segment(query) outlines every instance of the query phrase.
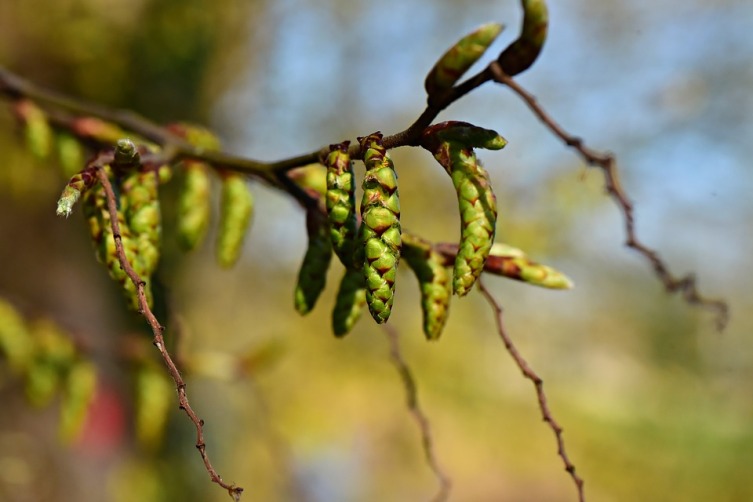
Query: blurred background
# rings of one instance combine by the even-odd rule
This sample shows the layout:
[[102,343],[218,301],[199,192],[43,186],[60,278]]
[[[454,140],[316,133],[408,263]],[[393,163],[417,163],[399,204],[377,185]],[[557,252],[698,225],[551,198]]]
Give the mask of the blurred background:
[[[621,214],[604,194],[602,173],[587,168],[539,124],[520,100],[504,88],[487,84],[444,112],[439,120],[464,120],[499,131],[510,143],[504,151],[480,153],[493,181],[499,204],[498,240],[523,248],[532,258],[564,270],[577,284],[571,292],[548,291],[498,278],[486,280],[504,306],[508,332],[544,381],[553,413],[565,429],[565,442],[591,500],[734,501],[753,499],[753,400],[749,389],[753,371],[753,297],[747,270],[753,249],[753,178],[749,164],[753,151],[752,3],[741,0],[631,1],[564,0],[550,5],[550,35],[540,60],[518,79],[567,130],[617,155],[625,187],[635,204],[639,236],[667,260],[675,274],[696,273],[702,293],[729,301],[732,317],[725,333],[715,331],[713,315],[666,294],[645,261],[625,248]],[[424,74],[453,42],[483,22],[502,21],[508,26],[485,62],[517,36],[521,13],[518,1],[387,0],[383,1],[233,0],[7,0],[0,3],[0,65],[47,86],[105,105],[130,108],[158,121],[188,120],[206,124],[222,136],[227,151],[264,160],[281,159],[380,129],[387,134],[403,129],[424,109]],[[164,191],[165,253],[159,275],[168,311],[161,314],[188,370],[189,397],[206,424],[208,451],[221,476],[246,488],[245,500],[363,501],[431,499],[437,484],[424,460],[417,428],[405,408],[404,390],[389,360],[386,335],[365,316],[345,340],[331,336],[330,314],[341,269],[333,261],[329,287],[312,315],[299,319],[292,307],[292,291],[305,246],[304,215],[289,198],[256,184],[257,210],[241,263],[229,272],[215,266],[211,236],[200,251],[182,255],[171,237],[170,185]],[[154,393],[169,403],[166,428],[160,428],[159,403],[137,411],[133,365],[122,354],[143,353],[141,367],[162,368],[140,318],[128,312],[118,287],[96,262],[80,210],[67,220],[54,217],[54,203],[65,181],[60,172],[26,152],[7,106],[0,114],[0,295],[30,319],[50,319],[71,335],[97,365],[98,389],[81,437],[66,445],[58,441],[56,405],[34,408],[7,369],[0,370],[0,499],[12,501],[226,500],[227,495],[210,482],[195,450],[192,426],[172,402],[173,390]],[[391,323],[399,331],[405,357],[417,377],[420,401],[431,421],[438,459],[454,482],[452,501],[576,501],[573,483],[564,471],[550,430],[542,423],[531,384],[520,376],[495,332],[493,315],[479,294],[454,300],[448,325],[439,343],[426,343],[421,330],[418,288],[410,273],[402,271]],[[403,225],[434,241],[456,241],[458,222],[452,185],[424,151],[403,148],[393,152],[401,183]]]

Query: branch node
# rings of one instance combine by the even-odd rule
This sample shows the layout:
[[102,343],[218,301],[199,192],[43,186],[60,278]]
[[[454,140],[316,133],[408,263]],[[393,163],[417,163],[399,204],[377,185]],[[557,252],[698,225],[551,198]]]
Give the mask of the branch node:
[[581,148],[583,144],[583,140],[579,137],[574,136],[566,139],[565,144],[569,147],[577,148]]

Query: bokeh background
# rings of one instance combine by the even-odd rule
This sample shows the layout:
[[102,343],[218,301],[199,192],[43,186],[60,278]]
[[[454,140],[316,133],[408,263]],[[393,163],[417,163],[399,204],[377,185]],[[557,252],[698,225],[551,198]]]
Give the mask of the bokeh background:
[[[715,331],[712,315],[665,294],[645,262],[625,248],[620,213],[604,193],[601,172],[588,169],[545,130],[510,91],[488,84],[445,111],[440,118],[465,120],[500,131],[510,142],[505,151],[482,154],[499,200],[498,238],[567,273],[577,285],[571,292],[552,292],[496,278],[486,281],[504,304],[508,331],[544,380],[551,405],[591,501],[736,501],[753,499],[753,427],[750,257],[753,253],[753,176],[749,167],[753,151],[753,4],[744,0],[631,1],[565,0],[550,5],[550,37],[539,62],[519,79],[565,128],[619,157],[624,184],[635,204],[639,235],[666,259],[675,273],[695,272],[703,293],[728,300],[733,318],[724,334]],[[381,2],[282,0],[6,0],[0,3],[0,64],[35,81],[85,99],[135,110],[158,121],[189,120],[206,124],[221,134],[227,151],[272,161],[380,129],[388,134],[406,127],[424,109],[423,77],[438,56],[459,37],[485,21],[503,21],[509,26],[491,52],[497,52],[516,36],[521,16],[518,1],[385,0]],[[339,265],[332,265],[329,287],[313,314],[299,319],[292,307],[292,289],[305,245],[304,216],[289,198],[255,184],[257,210],[241,264],[229,272],[215,266],[211,240],[191,256],[179,253],[169,237],[171,188],[165,190],[166,242],[160,278],[165,287],[167,334],[181,333],[180,355],[189,367],[189,394],[205,425],[209,452],[222,477],[246,487],[246,499],[327,501],[428,500],[436,490],[382,332],[365,317],[347,338],[336,341],[328,327]],[[0,370],[0,499],[12,501],[226,500],[227,495],[210,483],[195,449],[191,425],[172,405],[164,438],[145,446],[134,439],[131,371],[122,359],[124,340],[149,343],[140,319],[126,311],[121,293],[94,259],[82,216],[55,219],[53,206],[64,181],[57,170],[24,152],[9,110],[0,111],[0,294],[30,318],[51,318],[84,345],[99,371],[98,404],[81,438],[71,446],[58,443],[56,408],[31,408],[18,381]],[[448,326],[438,344],[423,341],[416,281],[403,271],[391,322],[399,331],[405,355],[416,376],[422,404],[431,421],[439,460],[454,481],[453,501],[570,501],[576,492],[558,457],[551,431],[541,422],[531,383],[521,378],[495,333],[492,314],[478,293],[454,302]],[[435,241],[455,241],[458,225],[452,185],[424,151],[403,148],[394,152],[401,183],[404,225]],[[226,369],[240,358],[248,362],[242,378]]]

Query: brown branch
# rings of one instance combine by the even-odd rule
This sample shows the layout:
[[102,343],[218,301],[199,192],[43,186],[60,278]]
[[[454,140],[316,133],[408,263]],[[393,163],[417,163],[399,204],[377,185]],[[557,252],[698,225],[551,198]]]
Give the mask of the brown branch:
[[186,385],[179,371],[166,348],[163,336],[164,327],[160,324],[148,305],[144,290],[145,283],[133,268],[126,256],[121,237],[116,198],[111,184],[104,169],[100,158],[97,174],[105,192],[116,249],[120,266],[136,287],[140,311],[151,328],[153,335],[153,343],[159,351],[177,389],[180,409],[184,411],[196,428],[197,438],[196,447],[199,451],[206,469],[212,481],[227,490],[228,494],[236,500],[239,500],[244,488],[225,483],[213,467],[207,454],[203,433],[203,422],[190,406],[186,391]]
[[576,150],[580,156],[588,165],[600,168],[604,173],[606,191],[623,213],[626,236],[626,246],[636,251],[648,261],[667,292],[672,293],[679,292],[687,303],[700,306],[716,312],[716,326],[721,332],[729,321],[729,308],[726,302],[704,297],[698,291],[695,278],[692,274],[682,277],[677,277],[670,272],[668,266],[655,250],[643,244],[636,235],[633,206],[621,183],[615,157],[609,153],[600,153],[586,146],[582,139],[567,132],[539,105],[535,97],[514,80],[511,76],[505,74],[498,63],[494,62],[489,65],[494,81],[510,88],[524,101],[541,122],[567,146]]
[[[722,330],[730,319],[728,305],[723,301],[706,298],[699,293],[694,275],[677,277],[670,272],[668,266],[655,250],[642,243],[636,235],[633,206],[621,184],[615,158],[612,154],[598,152],[586,146],[581,138],[571,135],[550,117],[538,103],[535,97],[523,88],[509,75],[505,73],[498,62],[492,62],[489,66],[441,95],[432,97],[422,114],[405,130],[385,137],[383,141],[386,148],[418,145],[421,135],[442,110],[468,93],[491,80],[507,86],[520,96],[538,118],[568,146],[576,150],[587,164],[601,168],[605,176],[605,189],[623,213],[627,246],[642,255],[651,265],[666,291],[672,293],[679,292],[686,302],[715,311],[717,328]],[[183,158],[192,158],[208,162],[216,167],[251,174],[288,193],[307,209],[318,205],[317,198],[303,190],[289,178],[287,171],[296,167],[317,162],[327,153],[327,148],[294,157],[273,162],[263,162],[193,147],[167,129],[129,111],[112,110],[86,103],[38,86],[0,67],[0,92],[12,99],[29,98],[56,109],[47,111],[58,124],[63,126],[72,122],[61,117],[60,108],[69,114],[92,116],[109,121],[160,144],[164,149],[162,154],[168,163]],[[352,144],[349,152],[352,158],[358,158],[360,150],[359,144]]]
[[439,483],[439,492],[432,498],[432,502],[443,502],[448,500],[452,485],[452,481],[440,465],[435,452],[435,448],[429,420],[421,408],[418,401],[418,393],[416,383],[411,371],[404,359],[400,349],[398,331],[390,324],[383,325],[389,343],[390,351],[390,359],[397,370],[402,381],[405,390],[408,410],[416,422],[419,428],[426,461]]
[[[135,133],[171,151],[171,156],[175,159],[187,158],[202,160],[222,169],[256,175],[269,180],[271,172],[283,173],[294,168],[317,162],[329,152],[327,147],[297,156],[270,162],[266,162],[233,155],[221,152],[209,151],[191,145],[165,128],[129,110],[116,110],[94,105],[39,86],[15,74],[0,66],[0,94],[4,94],[11,99],[29,98],[40,105],[59,110],[78,116],[96,117]],[[405,130],[385,137],[384,144],[388,149],[404,146],[418,146],[422,131],[437,117],[439,113],[455,101],[492,78],[489,68],[485,68],[459,85],[449,90],[437,98],[432,99],[418,119]],[[350,147],[351,158],[360,158],[360,146],[356,143]]]
[[582,478],[577,475],[575,466],[570,460],[565,448],[563,436],[563,429],[554,418],[550,410],[543,387],[543,381],[529,365],[517,349],[504,327],[503,318],[503,309],[480,279],[478,285],[480,291],[493,309],[495,316],[497,331],[504,344],[506,349],[515,362],[525,378],[530,380],[534,385],[540,410],[543,418],[555,435],[558,450],[557,451],[565,466],[565,470],[569,473],[575,484],[580,502],[585,502],[584,483]]

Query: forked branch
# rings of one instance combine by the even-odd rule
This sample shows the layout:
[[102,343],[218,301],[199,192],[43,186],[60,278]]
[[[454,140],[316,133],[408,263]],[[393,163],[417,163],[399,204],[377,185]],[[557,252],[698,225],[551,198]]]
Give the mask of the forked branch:
[[637,236],[633,208],[632,204],[620,181],[615,155],[608,153],[601,153],[586,146],[582,139],[567,132],[547,113],[534,96],[503,71],[499,63],[495,62],[489,66],[495,82],[505,85],[516,93],[547,128],[567,146],[576,150],[581,158],[589,165],[600,168],[604,173],[606,191],[623,213],[626,236],[626,246],[636,251],[649,261],[656,275],[668,293],[679,292],[688,304],[701,306],[716,313],[715,324],[720,331],[724,329],[729,319],[729,309],[726,302],[702,296],[697,289],[695,277],[691,274],[683,277],[677,277],[670,272],[668,266],[655,250],[642,243]]

